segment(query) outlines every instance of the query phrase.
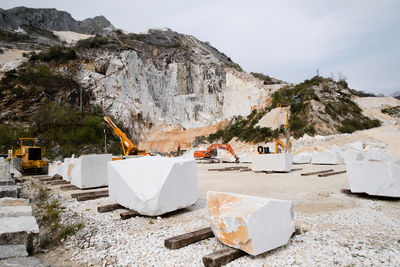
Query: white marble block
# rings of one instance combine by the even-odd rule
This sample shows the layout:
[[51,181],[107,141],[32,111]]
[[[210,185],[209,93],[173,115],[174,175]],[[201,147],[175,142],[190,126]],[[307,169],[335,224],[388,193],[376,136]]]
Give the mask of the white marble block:
[[333,165],[345,163],[343,158],[339,153],[332,151],[327,150],[327,151],[316,152],[312,152],[311,157],[311,163],[314,164],[322,164]]
[[294,230],[294,219],[293,204],[291,201],[271,199],[251,196],[220,192],[207,191],[207,205],[210,218],[212,231],[221,242],[228,246],[240,249],[252,255],[257,255],[281,246],[287,244]]
[[48,175],[52,177],[53,176],[57,174],[61,176],[63,176],[63,169],[64,163],[60,162],[56,162],[54,163],[49,165],[48,170]]
[[71,173],[71,184],[76,186],[81,189],[88,188],[92,188],[104,186],[108,185],[107,170],[107,163],[112,160],[112,154],[92,154],[90,155],[84,155],[79,158],[75,160],[74,166]]
[[125,207],[136,211],[144,215],[155,216],[179,209],[187,207],[195,203],[198,197],[197,166],[195,160],[178,158],[152,157],[145,157],[108,162],[108,169],[109,197]]
[[307,152],[302,152],[300,153],[295,155],[293,161],[293,163],[298,164],[304,164],[311,163],[311,153]]
[[72,177],[72,171],[75,165],[77,159],[75,158],[65,158],[64,161],[63,165],[62,174],[63,180],[67,181],[71,181]]
[[394,197],[400,197],[400,160],[394,161],[380,161],[358,160],[346,162],[347,175],[351,191],[354,193],[366,193],[370,195]]
[[252,157],[252,171],[267,171],[286,172],[290,172],[292,167],[293,162],[294,154],[290,153],[282,153],[274,154],[270,153],[272,154],[254,154]]

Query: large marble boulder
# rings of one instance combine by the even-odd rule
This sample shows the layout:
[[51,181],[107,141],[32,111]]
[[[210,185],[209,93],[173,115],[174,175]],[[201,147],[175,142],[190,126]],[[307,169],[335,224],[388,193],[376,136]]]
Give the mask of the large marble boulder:
[[400,159],[391,161],[357,160],[346,162],[347,175],[351,191],[354,193],[366,193],[370,195],[393,197],[400,197]]
[[212,231],[221,242],[228,246],[240,249],[252,255],[257,255],[281,246],[287,244],[294,230],[294,219],[293,204],[291,201],[271,199],[251,196],[220,192],[207,191],[207,205],[210,218]]
[[311,163],[311,153],[307,152],[302,152],[300,153],[299,153],[294,156],[293,163],[298,164],[304,164]]
[[73,158],[65,158],[64,161],[62,170],[62,174],[63,180],[67,181],[71,181],[72,177],[72,171],[75,166],[76,162],[79,159]]
[[195,203],[198,197],[197,166],[195,160],[177,158],[155,157],[145,157],[108,162],[108,174],[109,194],[110,198],[125,207],[136,211],[143,215],[156,216],[179,209],[187,207]]
[[265,171],[286,172],[290,172],[292,167],[293,162],[294,154],[290,153],[282,153],[274,154],[270,153],[272,154],[254,154],[252,157],[252,171]]
[[333,165],[345,163],[344,162],[343,156],[338,153],[334,151],[326,150],[328,151],[312,152],[311,157],[311,163],[314,164],[320,164]]
[[108,185],[107,170],[107,163],[112,160],[112,154],[92,154],[90,155],[84,155],[77,159],[71,173],[71,184],[76,186],[81,189],[99,187]]
[[61,176],[63,175],[63,169],[64,163],[60,162],[55,162],[51,164],[50,164],[48,168],[48,175],[52,177],[53,176],[57,174]]

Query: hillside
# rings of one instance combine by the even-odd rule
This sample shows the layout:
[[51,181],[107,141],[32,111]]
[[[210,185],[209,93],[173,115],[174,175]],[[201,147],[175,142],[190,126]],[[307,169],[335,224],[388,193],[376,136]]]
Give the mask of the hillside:
[[[121,123],[131,138],[137,142],[143,142],[143,148],[175,149],[177,142],[185,144],[186,150],[196,136],[209,135],[209,141],[228,141],[235,137],[247,142],[260,142],[279,136],[283,131],[282,126],[275,129],[257,126],[261,118],[275,107],[286,106],[291,110],[290,123],[293,136],[299,137],[306,133],[312,135],[346,132],[378,126],[379,122],[370,119],[362,114],[360,107],[352,100],[358,93],[349,89],[344,81],[335,82],[318,76],[297,85],[289,85],[279,80],[260,73],[246,73],[226,55],[206,42],[201,41],[192,36],[178,33],[169,29],[152,29],[140,34],[111,30],[112,26],[105,18],[101,24],[95,24],[96,18],[81,22],[73,20],[70,14],[52,9],[37,9],[17,8],[3,12],[0,36],[0,123],[16,136],[21,134],[21,128],[31,135],[42,137],[54,155],[71,153],[73,144],[78,145],[80,151],[102,151],[101,116],[106,115]],[[44,129],[39,126],[38,118],[45,105],[57,105],[68,111],[99,117],[95,122],[89,123],[81,116],[73,117],[66,125],[76,122],[75,130],[64,137],[48,133],[49,123]],[[108,31],[99,31],[89,27],[91,23],[106,27]],[[302,95],[303,102],[292,104],[294,95]],[[79,130],[84,137],[74,141],[71,136]],[[168,146],[172,135],[177,139]],[[5,140],[2,145],[4,150],[8,144]],[[164,129],[172,129],[171,135]],[[100,33],[92,36],[86,33]],[[39,16],[41,23],[34,18]]]

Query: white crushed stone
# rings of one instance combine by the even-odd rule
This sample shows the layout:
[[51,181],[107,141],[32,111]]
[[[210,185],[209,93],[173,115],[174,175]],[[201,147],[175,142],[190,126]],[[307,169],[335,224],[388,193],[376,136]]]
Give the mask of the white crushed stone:
[[[69,238],[64,244],[64,248],[71,257],[71,261],[92,266],[203,266],[202,257],[224,247],[217,239],[211,238],[177,250],[170,250],[164,247],[164,239],[173,236],[209,226],[205,197],[203,194],[196,204],[184,212],[174,214],[170,216],[152,217],[138,217],[125,220],[120,219],[119,214],[122,210],[105,213],[98,213],[95,207],[111,201],[105,199],[80,202],[70,199],[63,199],[62,203],[66,208],[63,217],[84,222],[84,227],[77,235]],[[283,266],[290,265],[309,266],[352,265],[356,266],[373,265],[400,266],[400,210],[398,206],[399,202],[364,199],[338,194],[330,195],[337,198],[349,198],[356,203],[356,208],[330,212],[309,214],[299,213],[295,214],[295,226],[301,229],[302,233],[293,237],[287,245],[256,257],[246,256],[232,262],[227,266]]]

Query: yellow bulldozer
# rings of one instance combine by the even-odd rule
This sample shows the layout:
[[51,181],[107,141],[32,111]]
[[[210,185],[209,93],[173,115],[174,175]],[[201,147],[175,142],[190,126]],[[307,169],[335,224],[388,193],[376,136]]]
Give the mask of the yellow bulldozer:
[[43,174],[48,172],[48,161],[43,160],[45,153],[45,148],[37,145],[37,141],[36,138],[19,138],[20,147],[17,149],[13,149],[12,156],[10,160],[16,169],[23,173],[43,173]]

